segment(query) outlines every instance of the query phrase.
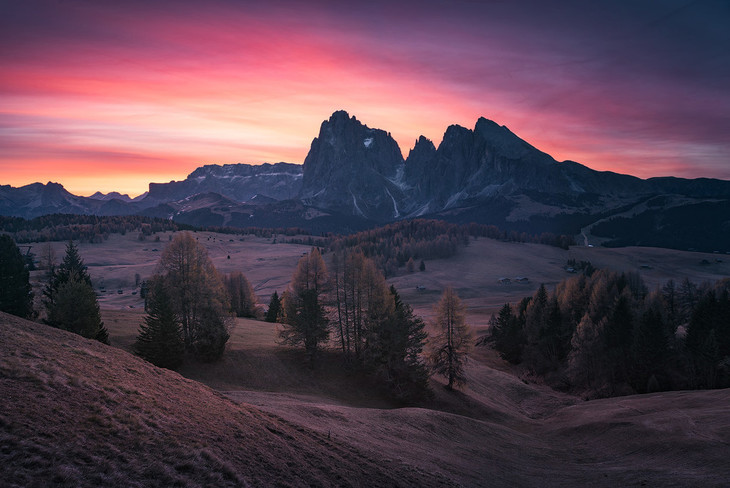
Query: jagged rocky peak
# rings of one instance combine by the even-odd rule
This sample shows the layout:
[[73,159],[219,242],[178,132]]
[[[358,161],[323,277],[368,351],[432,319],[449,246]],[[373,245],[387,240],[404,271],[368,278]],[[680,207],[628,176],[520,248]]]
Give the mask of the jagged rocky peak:
[[[475,126],[474,133],[486,143],[487,147],[493,151],[499,152],[500,156],[510,159],[521,159],[529,155],[536,153],[544,154],[509,130],[506,126],[500,125],[484,117],[480,117]],[[542,161],[545,162],[554,162],[550,157]]]
[[404,162],[399,146],[388,132],[368,127],[344,111],[337,111],[321,124],[319,135],[313,141],[303,166],[303,177],[301,197],[306,203],[316,206],[339,209],[347,213],[379,219],[399,215],[397,199],[397,185],[387,182],[398,179],[398,171]]
[[405,161],[405,175],[408,180],[417,180],[423,173],[424,169],[434,158],[436,154],[436,148],[431,140],[422,135],[421,135],[416,142],[414,146],[409,152],[408,156]]

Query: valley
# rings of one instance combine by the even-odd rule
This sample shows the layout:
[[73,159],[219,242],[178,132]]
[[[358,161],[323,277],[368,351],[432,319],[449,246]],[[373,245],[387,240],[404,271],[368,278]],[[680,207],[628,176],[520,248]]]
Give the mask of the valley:
[[[190,473],[168,470],[161,479],[190,483],[215,475],[219,485],[267,485],[275,481],[283,486],[361,484],[376,486],[586,486],[723,486],[730,475],[730,390],[666,392],[588,401],[553,390],[498,357],[491,348],[475,347],[467,367],[468,384],[463,390],[448,392],[441,378],[430,379],[435,397],[405,409],[391,400],[372,379],[344,369],[337,354],[327,352],[314,370],[305,367],[301,351],[277,343],[277,324],[237,318],[223,358],[216,363],[186,362],[177,374],[154,368],[128,353],[144,316],[142,300],[134,293],[135,273],[143,279],[152,273],[169,236],[165,232],[142,242],[132,233],[113,236],[100,244],[78,245],[94,283],[105,283],[99,301],[112,348],[37,324],[30,325],[5,315],[0,317],[5,338],[1,369],[3,394],[14,397],[21,386],[35,396],[38,411],[52,411],[56,395],[88,395],[90,390],[119,391],[103,401],[110,433],[125,428],[120,419],[145,417],[158,426],[153,429],[134,427],[143,454],[161,440],[183,448],[196,442],[163,426],[182,423],[194,408],[200,427],[202,459]],[[541,282],[550,288],[570,274],[564,269],[568,259],[591,261],[595,267],[637,271],[651,288],[670,280],[714,281],[729,276],[730,268],[721,255],[648,248],[609,249],[577,246],[567,251],[547,246],[477,239],[450,258],[427,261],[425,272],[400,272],[389,280],[424,319],[428,319],[444,285],[454,285],[467,306],[467,320],[481,337],[491,314],[506,302],[514,302],[534,292]],[[298,259],[310,247],[258,237],[196,232],[220,272],[243,271],[254,287],[260,302],[266,306],[270,294],[285,289]],[[17,410],[2,411],[5,444],[16,454],[44,435]],[[259,463],[239,458],[234,451],[258,452],[248,438],[272,452],[288,452],[286,467],[281,460]],[[126,439],[97,437],[98,427],[79,423],[80,432],[97,448],[119,450]],[[138,460],[122,464],[106,461],[109,481],[134,475]],[[53,414],[49,428],[60,450],[73,446],[57,430]],[[182,453],[166,449],[162,462],[172,466]],[[87,351],[83,366],[65,351]],[[63,478],[72,482],[78,473],[69,467]],[[59,450],[59,466],[73,466]],[[57,473],[59,468],[47,467],[35,473]],[[62,254],[64,243],[52,243],[57,254]],[[516,276],[528,277],[529,283],[514,282]],[[222,430],[245,433],[234,438]],[[358,469],[347,468],[357,458]],[[299,456],[306,452],[312,463]]]

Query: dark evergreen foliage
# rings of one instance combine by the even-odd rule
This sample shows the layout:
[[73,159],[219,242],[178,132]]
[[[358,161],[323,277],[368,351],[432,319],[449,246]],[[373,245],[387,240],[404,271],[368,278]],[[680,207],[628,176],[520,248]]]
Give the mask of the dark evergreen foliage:
[[177,369],[182,363],[185,350],[180,324],[174,312],[170,298],[166,292],[163,280],[158,277],[150,282],[150,292],[147,299],[147,314],[144,324],[140,325],[139,333],[134,346],[134,353],[159,367],[170,369]]
[[394,304],[392,311],[386,319],[375,324],[371,333],[368,356],[368,365],[384,383],[386,387],[398,401],[411,402],[427,397],[431,393],[428,384],[429,372],[421,357],[428,335],[425,330],[425,323],[418,317],[414,315],[412,307],[402,301],[395,287],[391,285],[389,290]]
[[265,321],[273,323],[279,322],[282,314],[282,308],[280,299],[277,292],[275,290],[271,297],[268,308],[265,318]]
[[100,311],[96,296],[91,285],[82,278],[72,272],[67,281],[59,285],[54,297],[53,303],[48,310],[47,323],[52,326],[72,332],[91,339],[95,339],[108,344],[108,333],[101,319]]
[[75,276],[76,279],[82,281],[91,287],[92,283],[86,267],[73,241],[69,241],[66,247],[66,251],[62,263],[57,267],[51,270],[50,278],[43,291],[44,299],[44,303],[47,307],[52,306],[55,300],[55,296],[60,286],[68,282],[71,276]]
[[[521,362],[556,386],[563,387],[562,381],[568,381],[572,388],[596,396],[608,396],[632,391],[641,393],[668,389],[725,387],[730,385],[730,278],[714,284],[698,286],[685,279],[678,287],[671,281],[650,294],[637,273],[618,273],[600,270],[589,276],[581,275],[560,283],[552,294],[543,293],[542,287],[534,296],[523,299],[515,310],[507,303],[491,321],[491,331],[487,339],[504,359],[514,363]],[[686,335],[681,334],[680,325],[686,330]]]
[[279,334],[283,344],[292,345],[303,345],[310,365],[313,366],[316,361],[320,346],[329,338],[328,322],[323,305],[316,290],[310,288],[294,292],[284,292],[284,319],[286,326]]
[[31,318],[33,314],[33,297],[32,290],[29,280],[29,274],[24,257],[12,239],[7,235],[0,235],[0,311],[25,318]]

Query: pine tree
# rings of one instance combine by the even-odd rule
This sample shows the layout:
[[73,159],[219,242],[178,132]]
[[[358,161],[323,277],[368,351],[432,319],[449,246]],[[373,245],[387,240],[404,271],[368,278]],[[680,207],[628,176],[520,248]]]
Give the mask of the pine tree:
[[33,316],[33,296],[25,261],[14,241],[7,235],[0,235],[0,311],[26,318]]
[[667,353],[667,339],[665,333],[665,327],[660,312],[649,309],[644,313],[635,328],[631,354],[632,364],[632,380],[634,388],[641,393],[645,392],[649,381],[652,376],[664,376]]
[[280,299],[277,292],[275,290],[271,297],[265,319],[266,323],[267,322],[275,323],[279,321],[282,313],[282,308]]
[[179,322],[176,317],[169,297],[165,289],[163,280],[159,277],[155,277],[149,283],[150,289],[147,302],[147,310],[148,314],[145,318],[145,323],[140,325],[139,333],[134,346],[134,352],[141,357],[159,367],[170,369],[176,369],[182,362],[185,349]]
[[448,381],[446,388],[451,390],[455,386],[465,385],[466,380],[464,368],[471,346],[472,338],[470,329],[465,320],[465,309],[458,296],[452,288],[448,287],[444,292],[438,304],[435,308],[436,317],[433,327],[438,330],[437,334],[429,343],[431,351],[429,356],[432,369],[435,373],[446,377]]
[[66,251],[62,263],[51,272],[50,278],[43,292],[44,297],[44,303],[47,308],[53,305],[55,300],[55,296],[60,286],[69,281],[72,275],[79,281],[83,281],[91,287],[92,283],[86,267],[73,241],[69,241],[66,247]]
[[430,395],[430,391],[428,382],[429,372],[421,357],[428,335],[425,329],[425,323],[418,317],[414,315],[412,307],[408,304],[402,301],[395,287],[391,285],[389,291],[394,304],[393,310],[388,319],[383,322],[382,326],[376,329],[375,342],[375,348],[379,350],[379,375],[384,378],[389,389],[393,392],[397,399],[408,402]]
[[510,305],[506,303],[500,310],[494,322],[490,335],[490,340],[502,358],[513,364],[517,364],[521,361],[522,351],[526,342],[522,328]]
[[55,292],[53,303],[49,306],[47,322],[51,326],[69,331],[90,339],[94,339],[108,344],[108,333],[102,322],[98,302],[93,289],[84,279],[72,272],[68,277],[67,281],[61,284]]

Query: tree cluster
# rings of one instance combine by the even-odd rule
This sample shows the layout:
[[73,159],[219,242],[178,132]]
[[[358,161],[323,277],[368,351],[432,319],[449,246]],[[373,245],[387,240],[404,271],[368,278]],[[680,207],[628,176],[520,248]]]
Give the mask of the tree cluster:
[[[184,351],[204,361],[212,361],[221,357],[229,338],[230,316],[230,303],[221,276],[215,268],[205,248],[188,231],[176,235],[163,251],[158,265],[157,272],[150,280],[147,287],[147,318],[140,330],[135,349],[139,354],[157,365],[178,364],[181,359],[180,342]],[[167,350],[171,357],[158,353]]]
[[472,238],[483,237],[508,241],[541,243],[566,248],[575,242],[571,236],[560,236],[547,233],[538,236],[512,231],[502,231],[497,226],[472,223],[461,225],[454,224],[439,220],[415,219],[401,221],[346,236],[327,236],[322,245],[335,252],[359,251],[375,262],[377,267],[387,276],[393,276],[399,268],[412,264],[408,271],[415,270],[415,263],[420,261],[419,269],[425,269],[425,260],[445,258],[455,255],[460,246],[467,246]]
[[243,273],[239,272],[233,272],[223,276],[223,283],[229,298],[232,313],[237,317],[254,318],[263,318],[263,312],[261,308],[258,304],[254,289]]
[[583,392],[589,395],[610,396],[627,393],[689,388],[708,388],[730,386],[730,280],[699,286],[685,279],[680,285],[671,280],[660,289],[649,292],[638,273],[621,273],[599,270],[590,275],[580,275],[562,282],[549,294],[543,285],[532,297],[527,297],[516,305],[505,304],[496,316],[492,317],[490,334],[487,338],[503,358],[513,363],[522,363],[533,373],[544,376],[551,385]]
[[359,251],[333,254],[332,268],[328,271],[317,248],[313,248],[311,252],[300,259],[289,289],[282,296],[282,322],[284,326],[280,335],[284,344],[303,345],[309,361],[314,361],[332,332],[345,364],[350,368],[362,370],[372,375],[398,400],[409,402],[428,394],[428,371],[420,356],[426,340],[425,324],[413,314],[412,308],[401,300],[396,290],[387,286],[385,279],[372,260]]

